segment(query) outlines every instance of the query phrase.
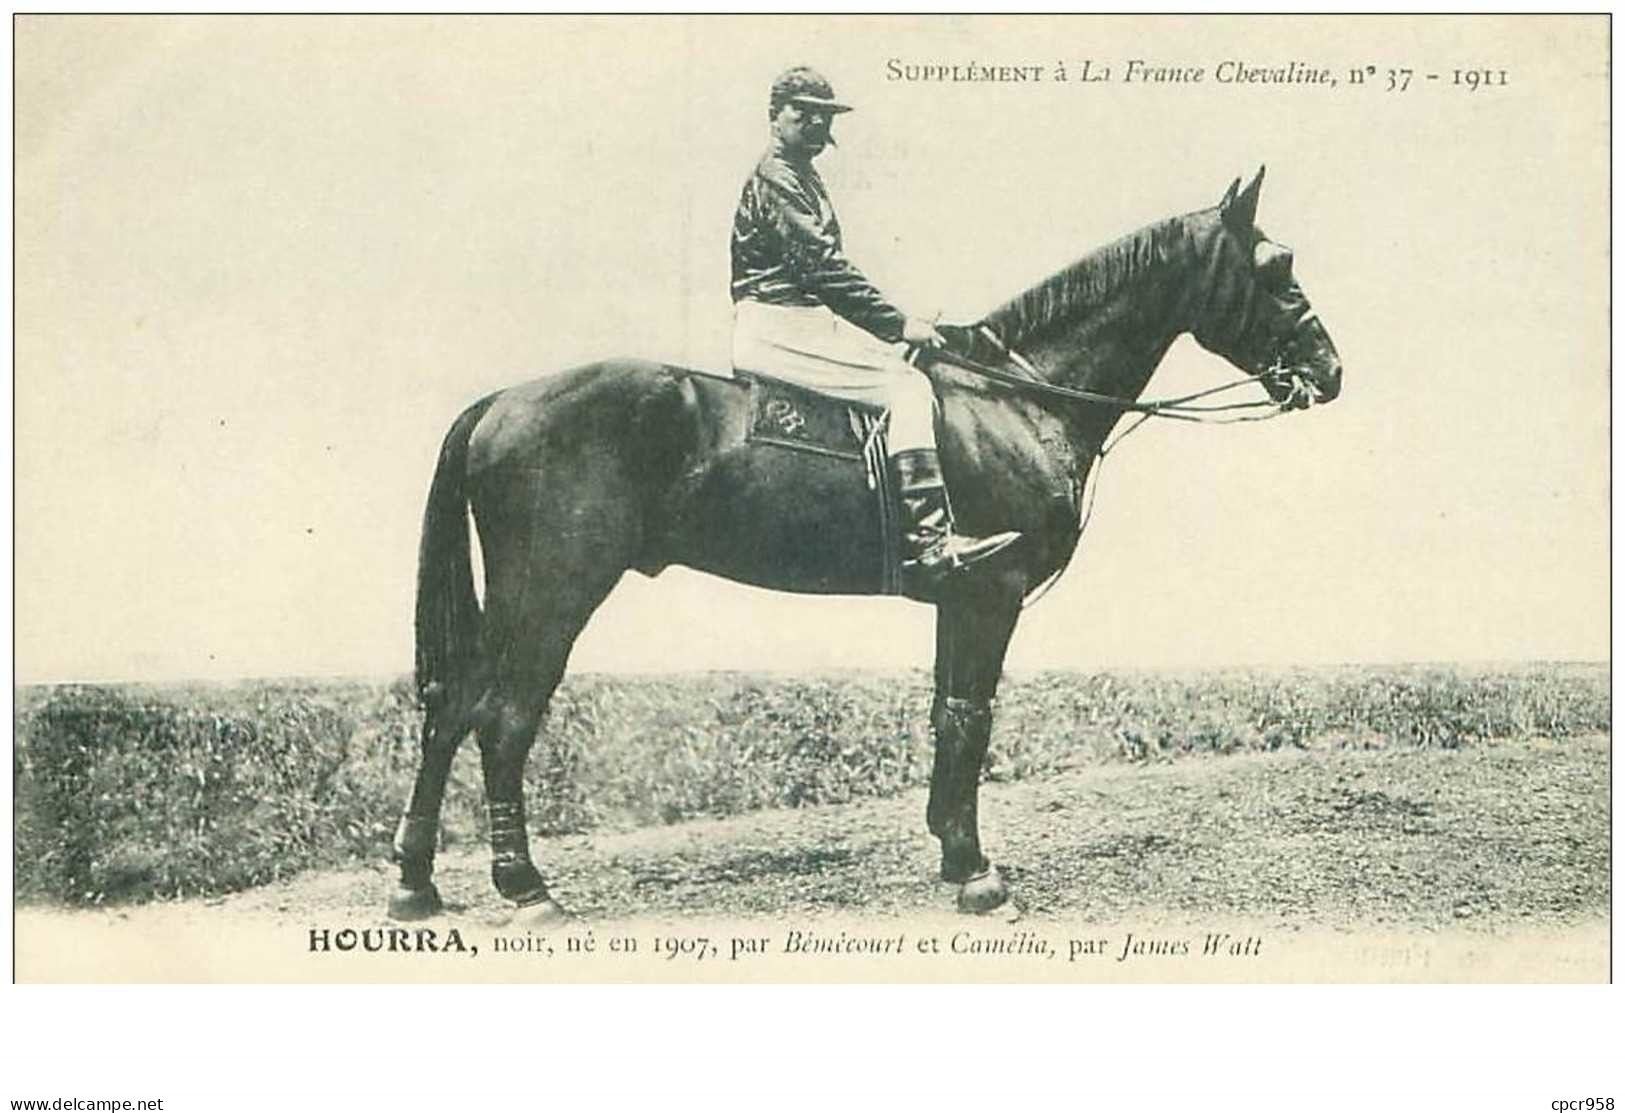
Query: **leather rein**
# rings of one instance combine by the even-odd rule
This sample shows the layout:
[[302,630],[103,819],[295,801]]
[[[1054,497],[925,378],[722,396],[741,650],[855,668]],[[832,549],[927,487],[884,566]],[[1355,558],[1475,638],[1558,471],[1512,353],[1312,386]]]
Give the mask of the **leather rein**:
[[[1196,392],[1171,398],[1143,401],[1045,382],[1038,370],[1017,351],[1010,348],[986,325],[979,325],[976,330],[1032,378],[1020,376],[975,361],[945,348],[912,347],[907,358],[917,368],[923,359],[942,362],[1024,393],[1076,403],[1110,407],[1121,411],[1185,421],[1217,423],[1226,419],[1206,416],[1240,410],[1269,409],[1271,413],[1227,420],[1261,420],[1304,405],[1312,397],[1299,372],[1287,370],[1278,363],[1265,370]],[[1292,389],[1282,402],[1266,399],[1196,406],[1198,400],[1253,384],[1275,383],[1285,381]]]

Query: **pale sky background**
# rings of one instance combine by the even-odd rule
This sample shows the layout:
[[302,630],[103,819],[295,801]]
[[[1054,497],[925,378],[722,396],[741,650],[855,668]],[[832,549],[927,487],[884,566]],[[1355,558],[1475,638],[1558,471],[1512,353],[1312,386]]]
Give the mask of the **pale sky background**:
[[[767,84],[788,64],[815,64],[861,109],[837,122],[838,149],[821,159],[855,260],[905,309],[966,320],[1098,245],[1155,219],[1216,203],[1230,179],[1269,164],[1259,223],[1297,251],[1297,272],[1346,361],[1345,397],[1329,408],[1258,426],[1147,426],[1106,465],[1091,528],[1071,571],[1018,628],[1011,668],[1607,657],[1608,653],[1607,28],[1605,19],[807,19],[19,18],[16,26],[16,656],[18,681],[396,673],[409,669],[417,525],[441,435],[464,404],[495,388],[606,355],[640,355],[725,370],[729,340],[728,229],[740,185],[764,144]],[[577,644],[575,670],[794,669],[928,665],[933,613],[906,601],[778,596],[674,568],[652,581],[630,573]],[[1111,65],[1113,82],[1004,86],[887,81],[891,58],[904,62]],[[1345,82],[1339,89],[1214,84],[1216,63],[1326,65]],[[1231,378],[1231,368],[1185,340],[1151,382],[1163,396]],[[1208,67],[1201,86],[1129,86],[1117,81],[1128,58]],[[1417,69],[1408,93],[1346,87],[1347,69],[1364,63]],[[1454,67],[1505,68],[1507,87],[1470,92],[1448,85]]]

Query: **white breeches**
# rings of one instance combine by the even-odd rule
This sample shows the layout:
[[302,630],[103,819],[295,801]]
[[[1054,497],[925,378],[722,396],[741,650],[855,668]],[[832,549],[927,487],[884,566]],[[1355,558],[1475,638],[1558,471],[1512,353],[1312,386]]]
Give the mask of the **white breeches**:
[[802,385],[823,394],[890,408],[887,440],[892,454],[912,449],[934,448],[934,393],[928,378],[901,359],[900,350],[850,323],[823,306],[777,306],[746,300],[735,303],[732,361],[735,368]]

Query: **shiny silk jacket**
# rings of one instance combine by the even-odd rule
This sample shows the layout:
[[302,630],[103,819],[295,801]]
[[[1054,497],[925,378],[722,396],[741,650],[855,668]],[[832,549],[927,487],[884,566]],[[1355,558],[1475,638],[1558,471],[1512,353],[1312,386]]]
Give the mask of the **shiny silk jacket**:
[[889,302],[843,254],[840,227],[822,180],[809,162],[787,159],[776,143],[761,159],[741,193],[732,231],[732,297],[735,302],[748,299],[773,305],[808,306],[820,304],[885,341],[898,341],[903,333],[904,314]]

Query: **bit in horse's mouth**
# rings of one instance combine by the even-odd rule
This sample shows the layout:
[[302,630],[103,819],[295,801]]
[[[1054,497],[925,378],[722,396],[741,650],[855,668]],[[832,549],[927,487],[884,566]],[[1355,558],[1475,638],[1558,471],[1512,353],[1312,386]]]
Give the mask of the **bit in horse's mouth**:
[[1311,377],[1300,371],[1293,371],[1291,375],[1292,391],[1289,397],[1289,402],[1301,402],[1300,408],[1307,408],[1321,401],[1323,396],[1322,390]]
[[1313,405],[1324,403],[1336,395],[1327,390],[1316,377],[1310,364],[1294,366],[1279,365],[1271,369],[1270,376],[1273,383],[1285,388],[1285,395],[1277,400],[1281,408],[1290,410],[1306,409]]

